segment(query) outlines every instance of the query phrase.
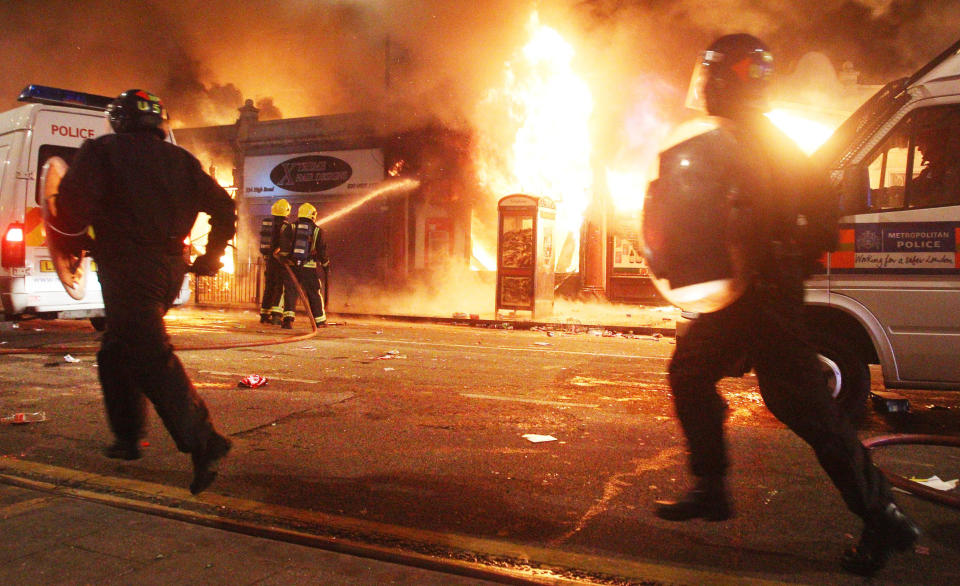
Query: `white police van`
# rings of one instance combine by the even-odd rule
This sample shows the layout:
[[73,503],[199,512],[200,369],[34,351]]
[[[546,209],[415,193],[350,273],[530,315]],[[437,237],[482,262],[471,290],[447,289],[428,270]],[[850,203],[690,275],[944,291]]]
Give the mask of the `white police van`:
[[863,414],[870,387],[869,364],[880,364],[887,388],[960,389],[960,41],[910,77],[891,82],[854,113],[813,157],[830,170],[841,197],[840,243],[837,250],[827,255],[824,273],[808,280],[806,294],[809,317],[824,361],[833,376],[838,400],[855,419]]
[[[84,140],[112,132],[104,110],[113,98],[31,84],[19,96],[24,105],[0,114],[0,273],[0,301],[5,320],[35,317],[50,319],[89,319],[98,330],[103,327],[104,307],[98,279],[88,278],[85,293],[79,301],[67,294],[59,279],[45,242],[40,183],[44,164],[54,155],[69,163]],[[190,295],[186,279],[178,302],[182,302]]]

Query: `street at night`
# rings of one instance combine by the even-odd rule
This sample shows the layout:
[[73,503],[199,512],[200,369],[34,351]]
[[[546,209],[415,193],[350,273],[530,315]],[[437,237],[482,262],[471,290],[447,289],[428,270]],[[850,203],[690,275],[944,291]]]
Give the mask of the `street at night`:
[[[84,322],[34,320],[2,325],[3,350],[43,345],[46,354],[9,354],[0,364],[0,413],[44,411],[47,421],[0,427],[0,471],[4,478],[25,479],[266,526],[279,526],[440,560],[471,559],[479,565],[541,581],[576,580],[599,583],[711,583],[757,580],[804,583],[858,583],[839,569],[837,556],[859,531],[860,522],[846,510],[808,448],[765,410],[752,376],[725,380],[720,387],[729,403],[728,437],[734,462],[731,483],[737,517],[722,523],[671,523],[652,516],[652,502],[686,487],[683,437],[674,419],[665,368],[674,347],[670,322],[663,322],[663,336],[653,328],[600,330],[585,327],[504,329],[503,323],[476,325],[336,315],[315,337],[291,343],[179,353],[218,426],[235,444],[212,488],[196,498],[188,495],[189,458],[180,454],[153,415],[142,460],[119,463],[100,453],[111,440],[104,417],[93,353],[99,335]],[[925,531],[917,550],[893,558],[879,580],[915,584],[948,584],[960,560],[955,538],[960,517],[956,510],[900,493],[898,499]],[[167,320],[175,345],[186,347],[269,341],[310,331],[302,324],[292,333],[257,323],[256,313],[188,307],[172,311]],[[859,432],[864,439],[885,434],[949,434],[960,422],[960,394],[906,390],[910,412],[883,414],[871,409]],[[960,459],[954,449],[934,446],[895,446],[874,450],[878,465],[907,477],[953,479]],[[238,385],[251,373],[267,377],[267,384],[254,389]],[[3,550],[8,569],[21,557],[9,543]]]

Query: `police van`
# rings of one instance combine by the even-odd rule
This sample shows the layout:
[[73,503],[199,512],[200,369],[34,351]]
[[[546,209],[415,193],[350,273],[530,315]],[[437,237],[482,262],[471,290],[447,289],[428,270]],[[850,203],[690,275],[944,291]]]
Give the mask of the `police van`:
[[889,83],[852,115],[814,156],[814,161],[828,169],[840,195],[841,211],[839,246],[825,258],[825,272],[807,281],[806,296],[809,316],[825,363],[832,376],[838,400],[854,418],[862,416],[870,389],[870,364],[880,364],[886,388],[960,389],[960,41],[910,77]]
[[[64,289],[45,243],[41,182],[44,166],[51,157],[61,157],[68,165],[84,140],[112,132],[105,111],[112,98],[31,84],[18,97],[24,105],[0,114],[0,240],[0,300],[5,320],[35,317],[50,319],[89,319],[98,330],[103,327],[104,307],[98,279],[87,279],[85,295],[76,300]],[[182,302],[190,293],[185,279],[184,288],[177,302]]]

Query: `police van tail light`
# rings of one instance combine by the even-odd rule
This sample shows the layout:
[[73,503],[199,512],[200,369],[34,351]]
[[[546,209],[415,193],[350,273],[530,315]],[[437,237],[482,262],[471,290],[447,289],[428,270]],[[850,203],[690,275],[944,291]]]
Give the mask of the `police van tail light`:
[[3,268],[21,267],[25,266],[25,255],[24,226],[20,223],[11,223],[3,233],[2,248],[0,252],[0,257]]

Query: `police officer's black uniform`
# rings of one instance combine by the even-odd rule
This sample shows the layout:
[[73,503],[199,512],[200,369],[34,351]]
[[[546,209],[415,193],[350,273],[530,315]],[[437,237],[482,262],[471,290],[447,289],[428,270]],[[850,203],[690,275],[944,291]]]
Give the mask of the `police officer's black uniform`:
[[58,220],[68,234],[92,225],[95,238],[92,250],[105,303],[106,327],[97,359],[109,424],[118,441],[106,453],[112,457],[131,459],[140,457],[138,443],[145,430],[146,399],[150,400],[180,451],[192,454],[195,475],[190,488],[195,494],[208,486],[216,476],[211,466],[230,449],[230,441],[215,431],[204,401],[199,397],[169,341],[162,318],[179,294],[188,263],[184,255],[184,242],[200,210],[209,214],[211,227],[206,254],[198,258],[194,266],[199,274],[214,274],[221,266],[218,260],[235,231],[235,205],[230,197],[187,151],[164,140],[165,110],[157,97],[141,90],[128,90],[107,108],[116,133],[85,141],[63,179],[57,196]]
[[[888,483],[829,394],[814,348],[808,342],[803,323],[803,282],[810,260],[819,252],[804,239],[806,227],[798,223],[798,205],[824,193],[828,187],[817,183],[803,153],[762,114],[762,109],[728,101],[738,88],[736,75],[742,72],[746,84],[761,81],[769,54],[760,41],[745,34],[720,38],[706,53],[704,65],[715,67],[707,81],[707,113],[731,118],[730,131],[739,151],[738,186],[733,195],[740,206],[730,224],[730,238],[739,239],[749,272],[747,289],[731,305],[700,315],[679,339],[668,370],[677,415],[687,439],[690,467],[698,483],[685,497],[675,501],[658,501],[656,515],[669,520],[705,519],[722,520],[733,515],[724,483],[729,463],[723,437],[723,426],[727,408],[715,385],[745,356],[754,368],[762,397],[772,413],[812,447],[821,465],[837,487],[849,509],[864,520],[864,534],[859,546],[846,552],[841,562],[848,571],[869,574],[880,568],[894,549],[906,549],[916,541],[919,531],[894,504]],[[689,159],[678,164],[696,167]]]
[[[326,269],[329,265],[322,229],[315,224],[317,211],[310,203],[303,203],[298,210],[298,222],[284,229],[281,239],[295,279],[303,290],[317,326],[324,327],[327,321],[323,288],[317,272],[318,266]],[[291,328],[295,318],[295,310],[299,295],[296,285],[291,281],[289,275],[285,273],[283,327]]]

